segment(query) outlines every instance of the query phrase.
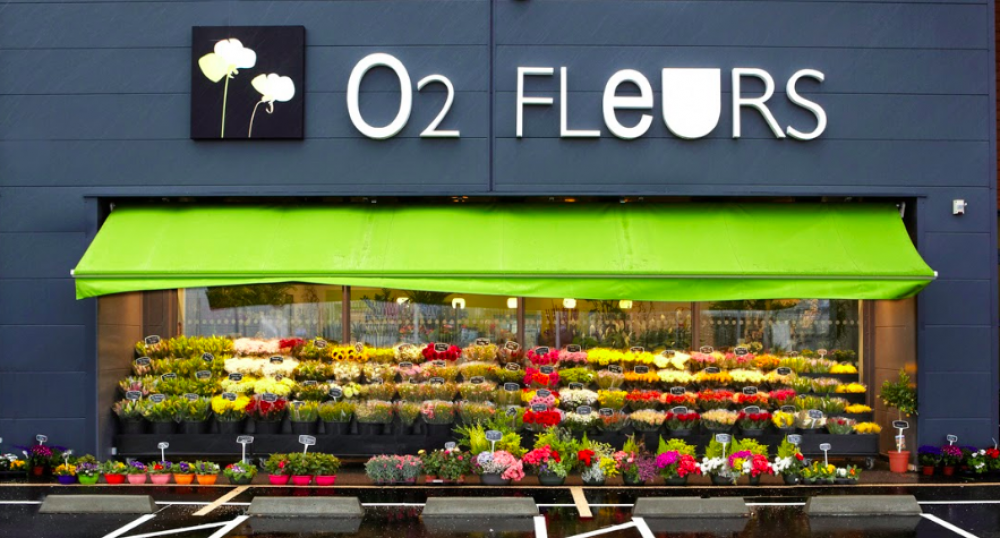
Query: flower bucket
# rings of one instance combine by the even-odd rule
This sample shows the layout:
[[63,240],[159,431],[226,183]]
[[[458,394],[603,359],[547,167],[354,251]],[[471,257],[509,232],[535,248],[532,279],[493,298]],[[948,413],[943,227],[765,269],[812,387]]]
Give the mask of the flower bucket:
[[483,473],[480,478],[483,485],[502,486],[509,485],[512,481],[509,479],[502,479],[500,473]]
[[155,474],[150,476],[150,481],[155,485],[165,485],[169,483],[171,476],[170,474]]
[[128,420],[120,421],[121,429],[121,433],[126,435],[143,434],[146,432],[146,423],[145,419],[141,419],[137,420]]
[[667,486],[686,486],[688,481],[688,476],[683,477],[678,477],[666,478],[665,482]]
[[199,485],[214,485],[217,480],[217,475],[196,475],[196,479]]
[[336,479],[336,475],[322,476],[324,475],[317,475],[316,478],[316,486],[334,486]]
[[601,479],[583,479],[583,485],[592,487],[596,486],[604,486],[607,480]]
[[383,434],[384,425],[380,423],[362,423],[358,422],[358,434],[364,436],[364,435],[371,436],[377,436]]
[[244,431],[244,419],[239,421],[223,421],[217,422],[220,434],[231,435],[241,435]]
[[711,482],[713,485],[724,486],[730,486],[734,485],[734,481],[732,477],[724,476],[713,474],[711,477]]
[[95,485],[98,481],[100,477],[99,475],[94,475],[90,476],[84,475],[80,475],[76,478],[78,478],[80,484],[85,485]]
[[206,419],[202,421],[184,421],[179,424],[179,432],[183,434],[204,434],[208,432],[208,427],[209,423]]
[[290,479],[290,475],[268,475],[268,480],[271,485],[279,486],[283,486],[287,485]]
[[312,475],[292,475],[291,480],[292,484],[296,486],[308,486],[312,481]]
[[150,422],[150,433],[157,435],[170,435],[176,433],[177,423],[173,421],[168,421],[164,422]]
[[692,430],[688,428],[683,428],[681,429],[676,429],[668,430],[668,434],[672,437],[686,437],[691,436]]
[[645,485],[645,481],[641,480],[632,480],[626,476],[623,476],[623,483],[628,486],[643,486]]
[[783,480],[786,485],[797,485],[801,483],[801,477],[798,475],[786,474],[782,476]]
[[935,472],[936,466],[926,465],[921,467],[921,474],[925,476],[933,476]]
[[741,428],[742,435],[746,437],[761,437],[764,433],[764,429],[760,428],[746,429]]
[[540,485],[547,486],[559,486],[563,485],[565,481],[565,477],[561,477],[554,474],[548,473],[538,474],[538,480]]
[[291,427],[292,433],[298,435],[316,435],[318,430],[318,422],[314,421],[303,422],[297,421],[291,421]]
[[910,451],[890,451],[888,452],[890,467],[890,471],[894,473],[907,473],[910,455]]
[[126,479],[126,475],[122,474],[104,474],[105,483],[114,485],[119,484],[123,484]]
[[946,465],[942,467],[942,475],[945,476],[953,476],[955,472],[955,467]]
[[324,422],[324,430],[327,435],[350,435],[350,430],[351,422]]
[[231,485],[246,485],[251,483],[253,479],[250,477],[245,477],[235,478],[229,477],[228,480]]
[[138,485],[145,484],[147,480],[147,474],[128,474],[127,477],[129,483],[133,485]]
[[191,485],[194,479],[194,474],[174,474],[173,476],[176,484],[181,485]]
[[57,476],[57,480],[59,484],[66,485],[73,484],[77,483],[77,477],[70,475],[64,475],[62,476]]
[[262,435],[271,435],[280,433],[281,421],[254,421],[255,429],[255,434]]

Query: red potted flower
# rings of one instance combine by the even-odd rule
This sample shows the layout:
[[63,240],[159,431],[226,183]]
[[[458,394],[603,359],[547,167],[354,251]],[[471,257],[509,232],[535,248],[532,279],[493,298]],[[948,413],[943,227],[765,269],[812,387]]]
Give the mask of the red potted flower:
[[287,455],[274,453],[270,456],[264,464],[265,469],[268,473],[268,478],[271,485],[283,486],[288,484],[291,476],[287,463]]

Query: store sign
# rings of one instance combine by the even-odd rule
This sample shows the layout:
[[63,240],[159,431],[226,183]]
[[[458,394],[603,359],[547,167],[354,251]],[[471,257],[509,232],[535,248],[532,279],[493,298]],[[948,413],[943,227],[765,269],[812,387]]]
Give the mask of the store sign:
[[191,122],[190,138],[195,139],[301,139],[304,135],[304,86],[305,28],[301,26],[224,26],[220,27],[194,27],[192,39]]

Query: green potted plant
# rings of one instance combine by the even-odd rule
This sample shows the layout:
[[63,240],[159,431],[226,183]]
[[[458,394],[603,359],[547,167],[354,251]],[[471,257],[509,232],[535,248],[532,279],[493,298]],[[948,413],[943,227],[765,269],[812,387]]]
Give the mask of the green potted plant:
[[194,469],[197,481],[199,485],[215,485],[220,469],[219,465],[213,462],[203,461],[200,460],[195,462]]
[[250,484],[253,480],[257,473],[256,467],[249,463],[241,461],[227,465],[223,471],[223,475],[228,478],[231,484],[236,485],[243,485]]
[[322,453],[316,453],[312,455],[315,463],[316,481],[316,486],[331,486],[335,483],[337,473],[341,466],[341,461],[333,455]]
[[297,435],[315,435],[318,430],[318,421],[320,403],[316,401],[294,401],[289,407],[289,417],[291,422],[292,432]]
[[349,435],[351,430],[350,426],[354,417],[355,403],[348,401],[337,401],[333,402],[325,402],[320,405],[318,412],[319,417],[324,426],[325,432],[330,435]]
[[[896,381],[887,380],[883,382],[879,396],[883,403],[888,407],[896,409],[900,420],[906,416],[917,415],[917,395],[916,388],[911,384],[910,379],[905,371],[901,370]],[[896,436],[896,450],[888,452],[890,463],[890,471],[896,473],[907,473],[910,454],[905,445],[905,436]]]
[[392,433],[391,423],[393,418],[393,405],[391,402],[378,400],[368,400],[358,404],[355,409],[355,413],[359,426],[359,434],[364,435],[379,435]]
[[797,445],[791,443],[785,438],[779,446],[777,452],[774,462],[772,465],[774,472],[780,474],[787,485],[797,485],[801,480],[801,472],[804,466],[805,459]]
[[290,469],[287,464],[288,455],[275,453],[270,455],[268,459],[264,462],[264,468],[268,472],[269,484],[274,485],[282,486],[288,484],[291,476]]
[[161,401],[148,400],[143,407],[143,415],[150,423],[151,429],[151,433],[159,435],[167,435],[175,433],[177,424],[176,417],[182,402],[179,397],[166,397]]
[[178,408],[175,416],[180,428],[180,433],[187,434],[203,434],[208,432],[208,420],[212,413],[211,402],[208,398],[201,397],[193,400],[182,400],[178,402]]
[[314,454],[306,453],[289,453],[287,457],[286,465],[291,476],[291,481],[293,485],[300,486],[305,486],[311,483],[316,472],[316,463],[314,458]]
[[125,463],[113,460],[109,460],[100,465],[100,471],[104,476],[106,484],[115,485],[122,484],[125,482],[128,471],[128,467]]

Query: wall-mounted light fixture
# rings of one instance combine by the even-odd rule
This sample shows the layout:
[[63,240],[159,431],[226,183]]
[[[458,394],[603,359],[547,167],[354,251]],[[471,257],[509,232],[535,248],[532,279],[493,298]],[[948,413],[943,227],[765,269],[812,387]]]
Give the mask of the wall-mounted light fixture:
[[511,297],[507,299],[506,303],[508,308],[510,309],[514,309],[518,308],[518,299],[515,297]]
[[465,309],[466,305],[466,302],[464,298],[454,298],[452,301],[452,307],[455,309]]
[[619,301],[619,308],[624,310],[631,309],[633,305],[633,301],[631,300],[624,299]]
[[567,309],[572,309],[576,308],[576,300],[572,298],[567,298],[563,299],[563,307]]

